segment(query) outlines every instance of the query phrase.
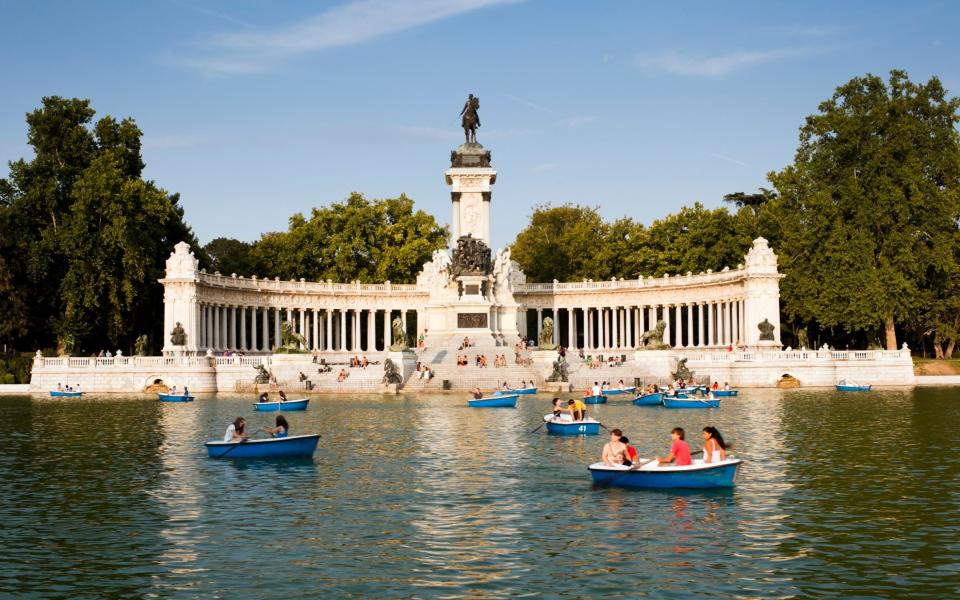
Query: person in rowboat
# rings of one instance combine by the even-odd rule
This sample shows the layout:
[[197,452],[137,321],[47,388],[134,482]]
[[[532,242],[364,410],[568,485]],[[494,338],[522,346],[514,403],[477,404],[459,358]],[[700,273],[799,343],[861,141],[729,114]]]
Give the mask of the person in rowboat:
[[690,452],[688,444],[684,440],[685,433],[682,428],[678,427],[671,430],[672,443],[669,455],[665,458],[656,457],[655,459],[658,463],[658,466],[665,466],[674,461],[677,466],[687,466],[692,464]]
[[483,395],[479,387],[475,387],[473,391],[472,392],[473,398],[478,400],[482,399]]
[[611,466],[619,465],[628,466],[632,466],[632,462],[629,458],[626,445],[621,441],[622,433],[620,429],[613,429],[610,433],[610,441],[604,447],[602,453],[602,460],[604,464]]
[[277,415],[275,422],[276,426],[272,428],[268,427],[261,430],[269,434],[274,438],[287,438],[289,431],[289,424],[283,415]]
[[282,389],[281,391],[280,389],[279,394],[280,402],[285,402],[287,401],[287,397]]
[[591,390],[591,395],[596,396],[600,396],[601,394],[601,387],[598,382],[595,381],[593,386]]
[[719,431],[714,426],[707,426],[703,428],[704,447],[703,450],[703,464],[720,462],[726,460],[726,451],[727,445]]
[[568,410],[573,421],[583,421],[586,417],[586,404],[580,400],[576,399],[568,399]]
[[260,403],[264,403],[269,401],[268,393],[266,392],[262,392],[258,399],[259,404]]
[[634,446],[630,445],[629,440],[626,436],[621,436],[620,440],[626,448],[627,458],[633,463],[637,462],[638,452]]
[[229,425],[225,433],[223,441],[226,442],[241,442],[246,441],[245,430],[245,426],[246,420],[242,417],[238,417],[234,422]]

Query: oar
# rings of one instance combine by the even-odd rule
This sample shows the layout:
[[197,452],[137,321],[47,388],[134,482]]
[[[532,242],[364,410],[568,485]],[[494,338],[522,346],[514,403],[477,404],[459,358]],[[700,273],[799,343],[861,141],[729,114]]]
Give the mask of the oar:
[[530,432],[531,434],[536,432],[540,430],[546,423],[546,421],[543,421],[539,426]]
[[232,451],[240,445],[246,443],[247,439],[245,438],[231,447],[225,452],[216,458],[223,458],[225,457]]

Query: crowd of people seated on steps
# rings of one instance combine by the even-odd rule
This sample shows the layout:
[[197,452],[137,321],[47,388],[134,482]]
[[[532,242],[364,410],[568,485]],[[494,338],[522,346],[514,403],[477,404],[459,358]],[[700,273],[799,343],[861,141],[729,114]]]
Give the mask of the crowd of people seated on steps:
[[[488,367],[488,360],[486,354],[476,354],[473,360],[474,366],[483,368]],[[505,353],[498,355],[494,355],[493,367],[498,368],[507,366],[507,361]],[[470,358],[466,355],[457,355],[457,367],[464,367],[470,365]],[[517,364],[523,364],[522,361]]]
[[583,358],[585,363],[589,369],[597,369],[602,367],[605,365],[612,367],[618,367],[622,365],[620,357],[612,355],[605,360],[604,361],[602,354],[595,357],[592,355],[588,355],[584,358],[581,351],[581,358]]
[[428,383],[432,379],[436,376],[434,372],[430,367],[420,362],[417,362],[415,370],[417,379]]

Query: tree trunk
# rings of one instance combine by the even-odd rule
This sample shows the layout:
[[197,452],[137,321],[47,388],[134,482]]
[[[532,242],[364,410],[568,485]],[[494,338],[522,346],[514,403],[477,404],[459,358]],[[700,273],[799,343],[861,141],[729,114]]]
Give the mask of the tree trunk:
[[952,338],[949,338],[946,348],[944,352],[944,359],[952,359],[955,347],[956,340]]
[[894,319],[893,314],[888,314],[885,320],[886,342],[886,350],[897,350],[897,344]]

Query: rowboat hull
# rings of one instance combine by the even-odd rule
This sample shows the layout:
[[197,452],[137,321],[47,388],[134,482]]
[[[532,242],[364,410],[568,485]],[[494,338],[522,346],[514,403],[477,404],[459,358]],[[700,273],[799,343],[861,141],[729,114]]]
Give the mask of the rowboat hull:
[[736,397],[738,394],[738,390],[713,390],[714,397]]
[[310,399],[303,399],[284,402],[259,402],[253,404],[254,410],[258,412],[296,411],[301,411],[306,410]]
[[55,391],[50,391],[49,393],[50,397],[81,397],[83,392],[77,392]]
[[662,404],[663,398],[663,394],[659,392],[651,393],[641,395],[637,397],[632,401],[634,405],[641,406],[658,406]]
[[604,394],[608,396],[610,395],[633,394],[636,390],[636,386],[629,386],[629,387],[609,389],[604,390]]
[[232,442],[212,441],[205,444],[210,458],[228,458],[245,459],[307,457],[312,456],[316,449],[320,435],[315,434],[256,440],[250,440],[246,442]]
[[729,488],[734,486],[741,459],[730,458],[719,463],[704,465],[699,460],[688,466],[678,467],[658,467],[654,461],[635,470],[620,466],[608,466],[601,463],[596,463],[588,467],[595,485],[602,486],[635,489],[661,489],[684,488],[706,489],[713,488]]
[[510,394],[527,395],[534,395],[538,392],[536,387],[529,387],[525,388],[510,390]]
[[835,386],[837,391],[846,392],[865,392],[871,390],[871,385],[841,385],[839,384]]
[[697,408],[719,408],[721,400],[717,399],[678,398],[670,397],[663,397],[663,405],[667,408],[674,409]]
[[549,434],[565,436],[575,436],[598,435],[600,430],[600,422],[590,419],[585,421],[571,422],[565,422],[547,421],[546,426]]
[[516,406],[518,395],[514,392],[513,394],[477,399],[468,400],[468,406],[475,408],[513,407]]
[[195,397],[190,395],[170,394],[164,394],[160,393],[158,396],[159,401],[164,402],[191,402],[195,400]]
[[596,396],[592,395],[590,396],[586,396],[582,399],[585,404],[603,404],[607,403],[607,396],[603,395]]

